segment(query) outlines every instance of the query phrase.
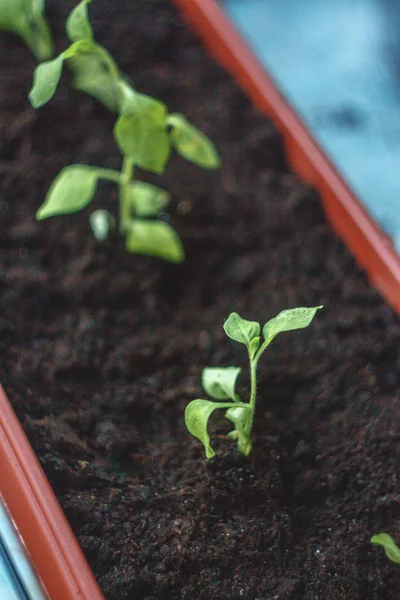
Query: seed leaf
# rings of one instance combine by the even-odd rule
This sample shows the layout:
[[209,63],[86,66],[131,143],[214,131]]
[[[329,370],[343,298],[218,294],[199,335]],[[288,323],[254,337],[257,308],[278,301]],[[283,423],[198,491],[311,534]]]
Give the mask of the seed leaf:
[[225,322],[223,327],[226,334],[232,339],[244,344],[249,348],[251,343],[254,338],[259,336],[260,332],[260,327],[259,323],[250,321],[244,319],[237,313],[233,311]]
[[0,29],[11,32],[21,37],[39,61],[47,60],[53,55],[53,41],[44,12],[44,0],[0,0]]
[[136,92],[125,84],[122,89],[125,94],[125,98],[122,104],[122,113],[114,126],[114,137],[122,153],[132,159],[135,165],[152,172],[159,174],[163,172],[170,153],[170,144],[166,128],[167,111],[164,104],[148,96]]
[[251,416],[249,408],[241,406],[237,406],[230,408],[226,411],[225,416],[228,419],[235,425],[235,429],[228,434],[229,439],[237,440],[238,449],[241,454],[247,456],[251,453],[252,446],[250,438],[247,432],[248,430],[248,423]]
[[208,420],[214,410],[224,408],[229,408],[235,405],[231,403],[227,403],[211,402],[207,400],[197,399],[189,403],[185,410],[185,423],[187,428],[191,434],[202,442],[204,446],[207,458],[211,458],[216,455],[210,444],[210,440],[207,429]]
[[88,16],[87,4],[92,0],[82,0],[71,12],[66,22],[66,31],[68,39],[72,42],[76,42],[82,40],[82,39],[93,40],[93,31]]
[[95,194],[98,176],[97,168],[79,164],[65,167],[58,175],[51,185],[44,203],[39,209],[36,214],[36,218],[40,220],[57,215],[74,213],[86,207],[90,202]]
[[168,224],[162,221],[144,220],[137,219],[131,221],[126,237],[126,248],[130,253],[147,255],[157,257],[172,262],[182,262],[184,259],[184,252],[182,244],[175,230]]
[[396,544],[392,538],[392,537],[385,533],[380,534],[376,535],[371,538],[371,543],[381,545],[384,549],[387,556],[392,562],[400,564],[400,548]]
[[97,241],[102,241],[106,240],[110,232],[111,231],[116,229],[116,222],[114,216],[106,210],[100,209],[95,211],[91,214],[89,218],[92,231],[94,236]]
[[201,381],[204,390],[212,399],[221,400],[230,399],[234,401],[241,401],[235,391],[237,380],[242,368],[232,367],[221,368],[209,367],[209,368],[203,368]]
[[129,203],[135,216],[140,217],[148,217],[157,216],[169,202],[169,194],[162,189],[154,185],[140,181],[136,181],[129,184],[128,190],[129,198]]
[[183,158],[205,169],[217,169],[220,165],[220,159],[213,143],[198,129],[187,121],[184,115],[177,113],[172,113],[168,116],[167,123],[170,127],[170,139],[176,150]]
[[53,96],[57,88],[61,76],[64,58],[62,54],[54,59],[42,63],[37,66],[34,72],[32,89],[29,93],[29,99],[33,107],[37,108],[47,103]]
[[284,310],[265,324],[263,328],[263,334],[266,341],[271,340],[278,334],[282,332],[287,331],[305,328],[310,324],[318,310],[323,306],[313,307],[314,308],[301,307],[292,309]]

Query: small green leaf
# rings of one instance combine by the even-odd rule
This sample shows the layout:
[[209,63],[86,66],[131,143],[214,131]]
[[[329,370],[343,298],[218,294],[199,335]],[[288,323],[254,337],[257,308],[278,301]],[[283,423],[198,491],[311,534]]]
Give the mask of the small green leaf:
[[95,53],[98,46],[95,42],[87,39],[82,39],[70,45],[62,54],[65,60],[69,59],[75,56],[82,54],[90,54]]
[[258,336],[254,338],[253,338],[250,343],[248,348],[249,352],[250,358],[253,359],[259,347],[260,343],[260,337]]
[[51,34],[44,12],[44,0],[0,0],[0,29],[11,32],[21,37],[39,61],[47,60],[53,55],[53,42]]
[[126,248],[130,253],[147,255],[157,257],[172,262],[182,262],[184,259],[184,252],[182,244],[175,230],[168,224],[162,221],[144,220],[137,219],[131,221],[126,237]]
[[236,429],[238,430],[242,429],[246,429],[250,415],[250,409],[244,406],[233,406],[226,411],[225,416],[228,419],[234,424]]
[[170,144],[166,128],[167,111],[164,104],[148,96],[136,92],[124,84],[121,89],[125,95],[121,115],[114,126],[114,136],[122,154],[132,159],[135,165],[152,172],[159,174],[163,172],[170,153]]
[[167,192],[156,186],[142,181],[134,181],[128,185],[129,203],[134,215],[137,217],[148,217],[157,216],[165,207],[169,201],[169,195]]
[[106,240],[110,232],[116,230],[116,221],[113,215],[106,210],[101,209],[95,211],[91,214],[89,218],[92,231],[94,236],[97,241],[102,241]]
[[260,332],[260,327],[259,323],[246,320],[241,317],[238,313],[235,312],[230,314],[223,327],[227,336],[236,341],[245,344],[249,348],[251,343],[254,338],[259,336]]
[[82,40],[82,39],[93,40],[93,31],[88,16],[87,4],[92,0],[82,0],[71,12],[66,22],[66,31],[68,39],[72,42],[76,42]]
[[202,442],[204,446],[207,458],[211,458],[216,455],[210,444],[210,440],[207,429],[208,420],[214,410],[232,407],[232,403],[226,403],[212,402],[201,399],[197,399],[189,403],[185,410],[185,423],[187,428],[191,434]]
[[38,108],[48,102],[54,94],[57,88],[61,76],[64,58],[62,54],[53,60],[44,62],[37,66],[34,72],[32,89],[29,93],[29,100],[34,108]]
[[251,453],[252,446],[250,438],[248,434],[249,426],[249,421],[251,418],[250,408],[244,406],[229,408],[226,412],[225,417],[235,425],[235,429],[228,434],[229,439],[237,440],[238,451],[245,456],[247,456]]
[[310,324],[318,310],[323,306],[313,307],[314,308],[301,307],[292,309],[284,310],[265,324],[263,328],[263,334],[266,341],[271,340],[278,334],[282,332],[287,331],[305,328]]
[[198,129],[187,121],[184,115],[177,113],[173,113],[168,116],[167,123],[170,127],[170,135],[171,141],[178,153],[184,158],[202,168],[207,169],[217,169],[220,165],[220,159],[213,143]]
[[101,57],[94,53],[78,53],[68,59],[67,63],[68,67],[72,74],[72,84],[74,89],[85,93],[94,98],[102,104],[111,112],[118,112],[119,103],[118,92],[115,77]]
[[43,204],[36,213],[36,218],[40,220],[57,215],[67,214],[76,212],[86,207],[90,202],[95,194],[98,176],[96,168],[84,165],[70,165],[62,170],[54,180]]
[[387,556],[391,561],[395,563],[400,564],[400,548],[396,544],[392,538],[392,537],[385,533],[380,534],[376,535],[371,538],[371,543],[381,545],[384,549]]
[[122,78],[118,68],[111,55],[101,46],[87,39],[83,39],[71,45],[64,53],[64,57],[71,72],[73,77],[73,87],[93,97],[103,104],[106,108],[112,112],[118,112],[120,108],[120,104],[121,96],[119,88]]
[[241,400],[235,392],[238,377],[241,371],[241,368],[231,367],[221,368],[209,367],[202,370],[202,385],[205,392],[211,397],[218,400],[230,399],[236,402]]

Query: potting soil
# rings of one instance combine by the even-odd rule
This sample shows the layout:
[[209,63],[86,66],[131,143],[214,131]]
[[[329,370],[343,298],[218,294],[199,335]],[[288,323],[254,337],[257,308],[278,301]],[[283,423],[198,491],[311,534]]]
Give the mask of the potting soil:
[[[385,530],[400,542],[399,451],[400,322],[396,314],[384,303],[326,222],[317,193],[290,173],[277,129],[254,108],[227,74],[212,61],[181,16],[166,0],[121,1],[116,5],[98,0],[88,6],[97,41],[107,47],[138,90],[165,101],[171,111],[180,111],[215,141],[223,162],[219,172],[205,172],[174,156],[162,178],[138,174],[172,192],[168,215],[185,243],[186,262],[173,266],[152,258],[129,255],[114,239],[100,245],[93,240],[88,220],[92,207],[77,214],[36,223],[35,214],[57,172],[70,163],[84,163],[119,169],[120,157],[112,136],[113,117],[94,100],[70,89],[67,73],[51,104],[35,112],[27,101],[35,62],[23,44],[10,34],[0,34],[0,379],[108,600],[391,600],[399,594],[400,572],[370,540],[371,535]],[[238,388],[245,398],[249,388],[245,348],[225,337],[221,326],[231,311],[263,323],[286,307],[324,305],[308,329],[279,335],[261,359],[252,455],[244,459],[226,436],[230,425],[220,412],[210,419],[211,438],[218,456],[207,462],[201,443],[188,434],[183,421],[184,408],[190,400],[204,396],[199,380],[204,366],[243,366]],[[63,25],[74,1],[45,3],[59,51],[66,47]],[[93,206],[117,209],[117,189],[101,184]]]

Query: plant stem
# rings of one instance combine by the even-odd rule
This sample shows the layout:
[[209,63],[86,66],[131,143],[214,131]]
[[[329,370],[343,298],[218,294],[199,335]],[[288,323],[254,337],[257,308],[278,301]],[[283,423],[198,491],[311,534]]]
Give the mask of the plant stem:
[[273,339],[273,337],[264,341],[253,358],[252,359],[250,355],[250,384],[251,384],[249,405],[250,409],[250,417],[247,424],[247,433],[250,438],[255,412],[256,397],[257,387],[257,370],[258,362],[262,354]]
[[128,192],[130,183],[133,177],[134,168],[134,164],[132,159],[126,156],[124,156],[120,180],[119,183],[119,193],[120,215],[120,220],[119,229],[121,234],[126,233],[129,223],[130,217],[129,194]]
[[254,359],[250,359],[250,386],[251,384],[250,393],[250,398],[249,402],[250,410],[250,417],[247,424],[247,433],[249,437],[251,432],[255,411],[256,396],[257,388],[257,376],[256,372],[257,368],[257,363],[258,361]]
[[102,169],[98,169],[99,177],[106,180],[119,184],[121,176],[120,172],[116,171],[112,169],[100,168]]

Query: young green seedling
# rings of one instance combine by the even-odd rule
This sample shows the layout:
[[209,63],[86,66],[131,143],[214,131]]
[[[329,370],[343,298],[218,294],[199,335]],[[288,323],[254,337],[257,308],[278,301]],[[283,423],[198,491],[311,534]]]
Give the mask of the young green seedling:
[[371,543],[382,546],[384,548],[386,555],[391,561],[395,563],[400,564],[400,548],[396,544],[392,538],[392,537],[385,533],[380,534],[376,535],[371,538]]
[[[184,257],[183,247],[177,234],[171,226],[164,221],[155,219],[164,209],[169,199],[167,192],[153,185],[140,181],[133,181],[135,166],[156,174],[164,172],[172,147],[184,158],[205,169],[216,169],[220,163],[218,154],[212,142],[179,113],[168,114],[167,108],[162,102],[136,91],[121,73],[106,50],[94,42],[92,29],[88,18],[87,5],[91,0],[83,0],[69,15],[66,26],[68,37],[72,43],[69,48],[55,59],[39,65],[35,71],[33,86],[29,96],[33,106],[38,107],[48,102],[55,92],[60,78],[64,61],[70,62],[74,77],[75,87],[90,94],[119,115],[114,127],[114,137],[123,157],[121,172],[85,165],[71,165],[62,170],[53,183],[42,206],[38,209],[37,216],[39,220],[54,216],[76,212],[88,206],[94,196],[99,178],[116,183],[119,188],[119,232],[125,239],[125,245],[128,252],[156,256],[172,262],[181,262]],[[99,240],[104,240],[109,232],[116,228],[116,219],[106,210],[92,212],[90,220],[95,237]]]
[[215,409],[226,409],[225,417],[234,424],[234,428],[227,436],[232,440],[237,441],[238,452],[248,457],[252,449],[251,434],[256,404],[257,382],[257,368],[260,357],[275,337],[282,332],[305,328],[310,324],[316,313],[322,306],[310,308],[301,307],[283,311],[266,323],[262,329],[263,341],[261,337],[261,329],[259,323],[246,320],[236,313],[231,313],[223,327],[227,336],[236,341],[245,345],[248,351],[250,366],[250,394],[248,402],[243,402],[236,391],[236,384],[241,369],[236,367],[218,368],[205,368],[202,373],[202,385],[205,392],[217,402],[201,399],[197,399],[189,403],[185,411],[185,424],[191,434],[196,437],[203,443],[207,459],[213,457],[215,453],[210,444],[210,440],[207,429],[208,420]]
[[21,37],[32,52],[39,61],[47,60],[53,55],[53,43],[51,35],[44,12],[44,0],[0,0],[0,29],[11,32]]

